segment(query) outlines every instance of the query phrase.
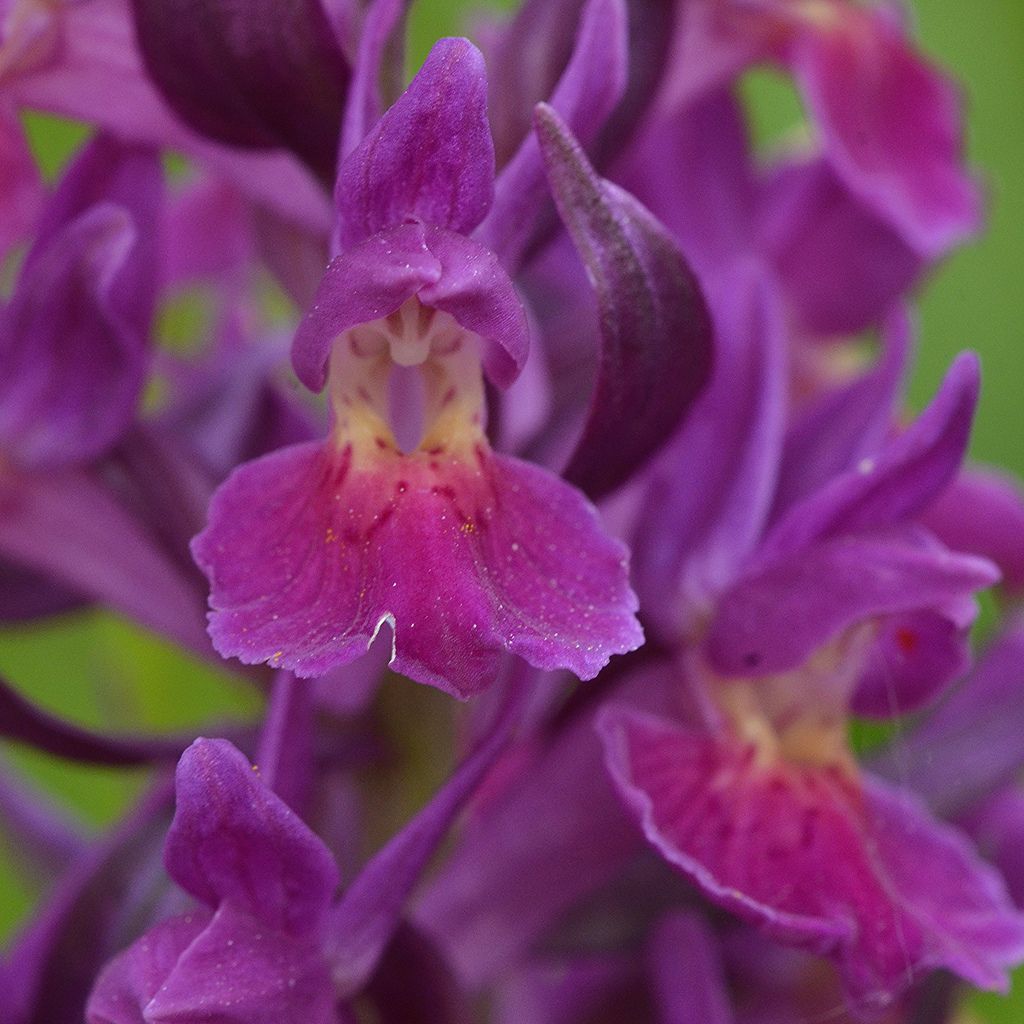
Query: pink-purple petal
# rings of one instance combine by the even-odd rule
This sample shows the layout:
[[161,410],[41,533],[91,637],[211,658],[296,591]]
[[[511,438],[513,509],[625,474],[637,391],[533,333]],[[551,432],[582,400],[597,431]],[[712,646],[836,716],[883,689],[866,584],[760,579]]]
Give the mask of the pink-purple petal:
[[914,799],[871,779],[856,781],[841,766],[760,764],[753,749],[740,741],[698,733],[657,718],[612,709],[602,721],[609,768],[650,841],[668,861],[686,874],[714,901],[758,925],[774,937],[835,958],[853,1002],[865,1009],[885,1007],[924,971],[943,966],[982,987],[1006,990],[1008,967],[1024,956],[1024,917],[1015,911],[995,870],[981,862],[962,833],[932,820]]
[[896,19],[887,11],[834,4],[821,25],[814,19],[798,20],[788,60],[824,138],[825,148],[846,185],[892,224],[923,257],[935,258],[976,231],[982,215],[979,188],[964,170],[959,97],[954,86],[910,47]]
[[594,511],[579,493],[542,469],[477,448],[470,460],[425,454],[387,459],[379,468],[351,468],[348,456],[315,443],[285,449],[237,469],[212,500],[209,526],[193,543],[194,556],[211,580],[211,635],[220,653],[251,663],[267,661],[303,675],[319,675],[365,651],[383,623],[393,622],[396,670],[465,698],[492,683],[503,647],[543,668],[569,668],[583,678],[594,677],[612,655],[636,648],[642,639],[627,575],[625,548],[603,535]]
[[766,187],[760,228],[766,249],[785,289],[800,327],[816,335],[829,336],[856,333],[878,323],[895,301],[911,289],[926,265],[923,257],[905,241],[899,232],[864,203],[843,184],[826,158],[817,158],[802,164],[786,166],[774,175]]
[[199,739],[181,756],[176,775],[176,812],[165,847],[165,862],[169,873],[180,886],[212,908],[227,903],[270,930],[293,936],[306,936],[317,933],[338,882],[338,870],[327,848],[287,805],[262,782],[247,759],[226,740]]
[[410,86],[340,166],[335,194],[339,217],[338,238],[345,249],[374,234],[412,218],[465,235],[482,221],[494,197],[494,155],[486,108],[486,77],[483,59],[478,50],[465,39],[441,39],[435,46]]

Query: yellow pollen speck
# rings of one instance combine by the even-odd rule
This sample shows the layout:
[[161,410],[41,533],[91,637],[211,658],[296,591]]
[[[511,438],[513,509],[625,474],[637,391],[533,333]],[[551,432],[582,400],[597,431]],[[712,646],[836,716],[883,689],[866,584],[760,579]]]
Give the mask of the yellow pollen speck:
[[467,521],[460,526],[461,532],[468,534],[475,532],[475,524],[471,521]]
[[337,542],[337,537],[332,527],[327,527],[325,534],[325,543],[329,544]]

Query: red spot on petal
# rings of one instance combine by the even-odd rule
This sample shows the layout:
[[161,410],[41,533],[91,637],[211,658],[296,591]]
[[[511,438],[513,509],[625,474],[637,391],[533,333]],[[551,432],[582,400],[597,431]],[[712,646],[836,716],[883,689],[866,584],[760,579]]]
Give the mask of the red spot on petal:
[[896,630],[895,637],[895,641],[900,650],[905,654],[909,655],[915,652],[919,643],[919,637],[916,632],[906,627],[901,627]]

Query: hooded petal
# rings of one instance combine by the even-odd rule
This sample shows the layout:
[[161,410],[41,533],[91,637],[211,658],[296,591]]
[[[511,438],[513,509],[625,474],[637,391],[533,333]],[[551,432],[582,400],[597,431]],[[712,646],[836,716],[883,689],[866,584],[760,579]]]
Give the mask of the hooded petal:
[[180,886],[212,908],[224,903],[283,936],[304,936],[318,931],[338,881],[337,866],[326,847],[280,798],[265,786],[246,758],[226,740],[199,739],[181,756],[176,775],[176,813],[165,846],[166,869]]
[[764,764],[743,741],[703,735],[652,717],[611,710],[602,721],[609,769],[653,846],[719,904],[758,924],[774,937],[835,958],[854,1003],[867,1009],[885,1006],[926,970],[945,966],[978,986],[1006,990],[1006,969],[1024,959],[1024,918],[1013,909],[998,874],[981,862],[960,832],[932,820],[913,799],[872,780],[854,781],[840,766]]
[[235,146],[264,148],[285,147],[295,151],[325,182],[333,178],[344,99],[350,72],[321,0],[245,0],[241,3],[213,0],[198,7],[186,0],[131,0],[138,43],[149,75],[169,105],[189,126],[209,138]]
[[[661,447],[684,418],[710,377],[713,358],[712,325],[700,286],[668,232],[633,197],[598,177],[570,132],[550,107],[538,106],[537,130],[548,176],[560,212],[597,292],[602,345],[597,383],[584,432],[564,475],[594,497],[618,488]],[[663,386],[665,379],[675,382],[671,389]]]
[[301,381],[312,390],[321,391],[326,380],[328,359],[335,339],[348,328],[379,319],[395,311],[410,297],[417,294],[424,304],[449,312],[461,325],[483,339],[483,364],[492,380],[504,388],[512,382],[527,358],[529,342],[525,313],[510,280],[492,253],[476,242],[455,232],[410,223],[374,236],[332,260],[319,287],[313,305],[299,327],[293,346],[293,365]]
[[886,615],[931,609],[946,613],[961,628],[969,623],[960,620],[964,599],[998,580],[996,568],[982,559],[951,553],[913,533],[884,535],[846,535],[814,544],[768,568],[744,574],[720,599],[706,639],[706,650],[715,669],[726,676],[777,672],[794,668],[830,639],[856,623]]
[[[194,556],[211,580],[211,634],[220,653],[250,662],[269,661],[303,675],[318,675],[363,653],[383,623],[393,625],[396,670],[465,698],[491,685],[502,647],[543,668],[567,667],[586,679],[596,674],[612,654],[636,648],[642,639],[627,578],[625,549],[602,534],[594,510],[575,490],[542,469],[477,448],[467,460],[451,454],[412,453],[367,468],[350,466],[350,456],[313,443],[286,449],[239,468],[213,497],[208,528],[193,543]],[[437,580],[448,580],[448,593],[437,591]]]
[[480,223],[493,201],[494,155],[486,109],[486,77],[482,54],[466,39],[444,39],[437,42],[413,82],[339,168],[335,195],[339,217],[339,240],[346,249],[372,235],[412,218],[465,235]]

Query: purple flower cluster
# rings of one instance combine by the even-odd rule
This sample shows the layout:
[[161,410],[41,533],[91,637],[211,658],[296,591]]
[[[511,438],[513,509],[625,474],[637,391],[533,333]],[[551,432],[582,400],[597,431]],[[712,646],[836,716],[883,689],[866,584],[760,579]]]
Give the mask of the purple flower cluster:
[[[479,19],[478,40],[440,38],[403,90],[406,0],[0,0],[0,391],[0,617],[16,623],[91,604],[112,610],[229,671],[267,697],[263,721],[211,724],[220,738],[90,731],[42,709],[0,679],[0,736],[73,762],[150,768],[147,792],[109,835],[87,836],[13,768],[0,773],[0,824],[49,889],[0,960],[2,1024],[787,1024],[822,1019],[952,1023],[968,985],[1003,992],[1024,956],[1024,623],[1011,607],[1024,588],[1024,497],[1014,482],[964,461],[980,383],[977,358],[962,353],[922,414],[906,418],[901,398],[914,345],[911,293],[933,265],[980,227],[980,189],[963,165],[957,90],[916,51],[893,5],[844,0],[526,0],[505,19]],[[393,739],[422,723],[387,720],[394,672],[445,692],[447,778],[399,830],[380,803],[423,787],[403,774]],[[790,77],[807,110],[807,136],[766,155],[754,152],[738,85],[748,70],[765,64]],[[40,180],[21,126],[25,109],[75,117],[95,130],[52,189]],[[177,300],[200,293],[210,313],[195,352],[161,344],[156,323]],[[972,668],[977,595],[995,586],[998,625]],[[850,743],[855,718],[896,723],[867,754]]]

